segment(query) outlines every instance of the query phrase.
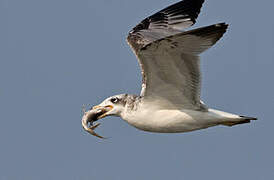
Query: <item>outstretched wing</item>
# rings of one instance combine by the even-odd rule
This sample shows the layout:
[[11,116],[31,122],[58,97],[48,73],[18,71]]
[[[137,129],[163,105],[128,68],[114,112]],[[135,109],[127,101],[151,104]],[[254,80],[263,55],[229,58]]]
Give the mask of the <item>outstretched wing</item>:
[[226,31],[228,25],[224,23],[214,25],[176,34],[156,40],[141,47],[135,52],[138,58],[142,70],[143,80],[141,96],[150,101],[160,101],[156,104],[172,107],[169,105],[189,109],[193,109],[206,110],[206,107],[200,102],[200,92],[201,86],[200,79],[200,64],[198,55],[212,46],[221,38]]
[[194,24],[204,0],[183,0],[160,11],[144,20],[134,28],[128,35],[127,40],[137,57],[141,68],[143,78],[141,96],[148,101],[152,101],[160,106],[175,107],[181,107],[181,108],[206,110],[206,108],[200,100],[200,64],[198,55],[212,46],[220,39],[227,29],[227,25],[222,23],[206,27],[184,32],[182,30]]
[[162,39],[169,36],[181,33],[183,29],[187,28],[191,26],[195,23],[198,16],[204,0],[183,0],[168,7],[160,11],[145,19],[130,31],[127,40],[129,44],[138,58],[139,63],[141,67],[142,77],[143,82],[142,83],[142,89],[141,96],[144,96],[146,89],[148,77],[147,78],[148,72],[144,72],[149,68],[144,66],[146,59],[140,59],[139,57],[141,49],[147,45],[157,40]]

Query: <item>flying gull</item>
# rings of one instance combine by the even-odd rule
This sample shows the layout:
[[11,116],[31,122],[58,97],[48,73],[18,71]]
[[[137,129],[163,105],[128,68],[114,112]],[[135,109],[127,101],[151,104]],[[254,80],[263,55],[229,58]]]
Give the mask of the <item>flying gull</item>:
[[119,116],[131,125],[141,130],[152,132],[165,133],[176,133],[187,132],[206,128],[218,125],[232,126],[240,124],[248,123],[256,118],[237,115],[209,108],[200,100],[201,79],[199,54],[205,51],[214,45],[223,35],[226,31],[228,25],[224,23],[220,23],[188,31],[182,31],[195,23],[204,0],[183,0],[160,11],[145,19],[130,31],[127,38],[128,43],[137,57],[141,69],[142,77],[142,88],[140,96],[127,94],[122,94],[113,96],[106,99],[100,104],[85,112],[82,119],[82,125],[87,132],[101,138],[103,137],[93,131],[99,124],[93,125],[93,122],[98,120],[107,116]]

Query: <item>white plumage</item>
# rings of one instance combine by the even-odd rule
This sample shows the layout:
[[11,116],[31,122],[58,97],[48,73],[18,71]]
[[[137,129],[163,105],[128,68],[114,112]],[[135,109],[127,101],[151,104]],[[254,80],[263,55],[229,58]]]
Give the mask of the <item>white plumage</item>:
[[[93,108],[93,110],[87,111],[83,117],[83,127],[94,135],[93,129],[98,126],[88,127],[87,123],[92,122],[109,115],[119,116],[132,125],[137,128],[145,131],[167,133],[186,132],[205,128],[218,125],[222,125],[231,126],[239,124],[247,123],[257,118],[241,116],[207,108],[205,104],[200,100],[201,82],[199,54],[203,52],[215,44],[223,35],[228,26],[225,22],[201,28],[188,31],[182,31],[193,25],[196,21],[204,0],[183,0],[162,10],[155,14],[145,19],[129,32],[127,40],[137,57],[141,68],[143,82],[140,96],[130,95],[126,94],[118,95],[108,98],[99,105]],[[96,116],[99,111],[100,115]]]

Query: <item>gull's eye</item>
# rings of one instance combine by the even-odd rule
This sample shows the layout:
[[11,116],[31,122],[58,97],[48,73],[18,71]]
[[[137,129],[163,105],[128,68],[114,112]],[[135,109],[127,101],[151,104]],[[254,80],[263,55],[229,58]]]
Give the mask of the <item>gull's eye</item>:
[[112,98],[109,100],[113,103],[116,103],[120,100],[116,97]]

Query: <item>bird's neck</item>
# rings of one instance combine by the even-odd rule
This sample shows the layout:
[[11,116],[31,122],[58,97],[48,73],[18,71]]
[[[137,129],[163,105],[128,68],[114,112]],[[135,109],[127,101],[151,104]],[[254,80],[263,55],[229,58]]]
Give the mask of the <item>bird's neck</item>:
[[142,100],[142,97],[141,96],[133,95],[128,95],[127,101],[126,102],[125,107],[122,113],[121,112],[121,117],[124,119],[125,116],[135,112],[137,111]]

